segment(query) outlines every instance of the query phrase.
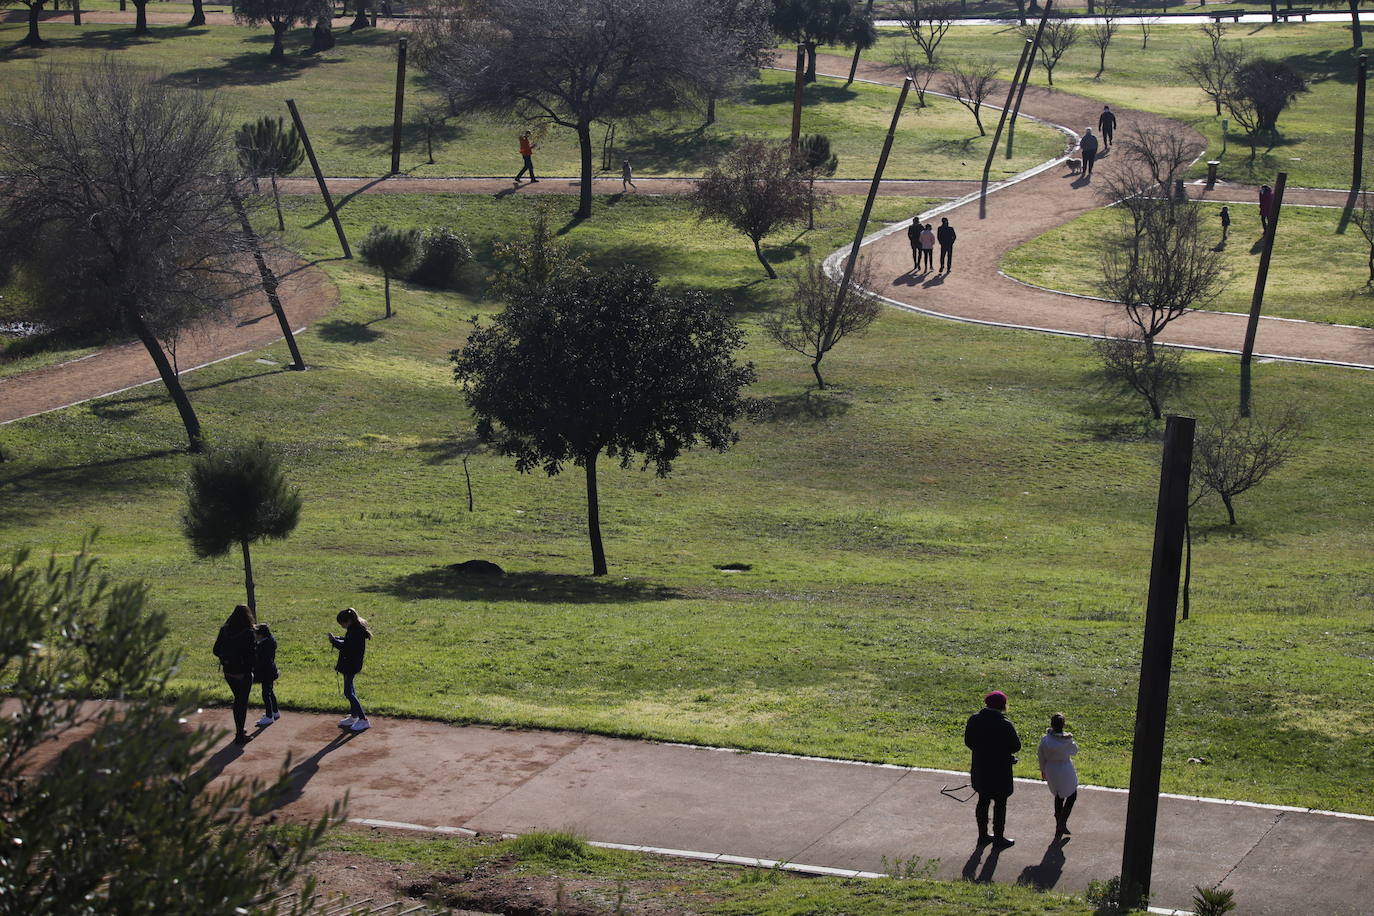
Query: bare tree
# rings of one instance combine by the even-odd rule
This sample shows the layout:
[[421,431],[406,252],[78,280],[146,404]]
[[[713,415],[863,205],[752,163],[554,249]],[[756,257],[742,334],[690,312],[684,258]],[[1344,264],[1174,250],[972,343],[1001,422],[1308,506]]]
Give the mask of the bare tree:
[[1352,220],[1359,229],[1367,245],[1367,256],[1368,278],[1366,282],[1366,287],[1374,287],[1374,200],[1371,199],[1369,190],[1365,188],[1360,192],[1358,206],[1353,209],[1351,216]]
[[793,277],[793,296],[764,319],[764,327],[769,336],[780,345],[810,359],[819,390],[827,387],[818,367],[825,356],[845,337],[861,334],[879,317],[883,306],[882,300],[868,291],[874,283],[872,265],[862,260],[856,267],[845,295],[839,298],[837,286],[825,273],[822,263],[808,256],[804,269]]
[[1234,76],[1244,59],[1244,51],[1241,47],[1229,48],[1216,47],[1210,52],[1206,49],[1196,49],[1179,64],[1180,70],[1199,87],[1214,104],[1216,116],[1221,116],[1223,101],[1230,93]]
[[914,54],[912,45],[905,40],[896,53],[894,62],[912,82],[912,87],[916,93],[918,109],[926,106],[925,96],[930,84],[939,72],[935,66]]
[[745,81],[754,77],[765,63],[766,51],[774,44],[774,36],[769,26],[770,0],[704,0],[704,9],[713,44],[720,52],[720,64],[704,73],[705,126],[715,122],[717,102]]
[[712,219],[727,223],[752,241],[757,257],[771,280],[779,276],[761,251],[761,240],[782,226],[798,222],[806,217],[811,201],[806,175],[798,170],[796,161],[787,144],[760,140],[749,140],[741,143],[728,153],[698,181],[690,199],[699,210],[702,219]]
[[1194,445],[1193,476],[1198,489],[1198,498],[1213,492],[1222,500],[1227,512],[1229,525],[1237,524],[1233,501],[1235,497],[1257,486],[1293,456],[1298,435],[1304,425],[1303,417],[1295,408],[1274,413],[1267,419],[1256,417],[1244,418],[1235,410],[1211,415],[1198,429]]
[[1182,368],[1182,351],[1175,348],[1157,348],[1151,353],[1138,327],[1132,327],[1123,333],[1095,340],[1092,346],[1099,359],[1105,383],[1122,391],[1136,393],[1146,401],[1154,419],[1161,419],[1163,407],[1167,399],[1181,389],[1185,380]]
[[481,111],[556,125],[576,132],[581,154],[579,220],[592,216],[593,124],[648,116],[652,112],[681,108],[707,97],[719,84],[719,69],[729,57],[715,38],[700,0],[486,0],[481,4],[460,0],[436,0],[420,29],[416,59],[459,111]]
[[215,96],[171,87],[155,71],[141,71],[109,60],[83,70],[49,68],[38,72],[37,89],[0,111],[0,245],[18,264],[47,323],[58,324],[82,317],[129,330],[144,344],[181,416],[193,452],[203,446],[199,421],[158,337],[166,339],[171,325],[185,325],[226,309],[230,296],[247,289],[245,246],[224,175],[229,171],[230,133]]
[[1093,79],[1100,79],[1105,69],[1105,57],[1109,46],[1119,30],[1118,20],[1122,10],[1121,0],[1101,0],[1098,13],[1099,21],[1088,27],[1087,35],[1089,43],[1096,47],[1099,53],[1099,68]]
[[912,39],[925,55],[927,64],[933,65],[936,60],[939,45],[953,24],[958,12],[954,4],[940,0],[905,0],[899,6],[898,17],[910,34]]
[[1117,145],[1124,158],[1136,167],[1136,174],[1147,176],[1167,197],[1175,179],[1180,177],[1203,150],[1203,144],[1189,132],[1166,127],[1147,124],[1131,126]]
[[[1049,85],[1053,87],[1053,71],[1064,55],[1080,38],[1080,27],[1069,20],[1052,15],[1045,23],[1045,28],[1041,34],[1040,49],[1037,59],[1046,72]],[[1036,26],[1027,24],[1019,29],[1023,37],[1033,39],[1036,32]]]
[[1225,35],[1226,25],[1222,19],[1218,18],[1199,25],[1200,30],[1209,42],[1212,57],[1218,57],[1221,51],[1221,45]]
[[980,61],[958,62],[950,67],[945,77],[944,87],[949,94],[955,97],[958,102],[972,113],[981,136],[986,133],[981,121],[980,110],[982,105],[996,87],[996,75],[998,68],[996,62],[986,59]]
[[1157,23],[1158,17],[1143,16],[1138,19],[1138,24],[1141,32],[1142,50],[1146,49],[1153,25]]

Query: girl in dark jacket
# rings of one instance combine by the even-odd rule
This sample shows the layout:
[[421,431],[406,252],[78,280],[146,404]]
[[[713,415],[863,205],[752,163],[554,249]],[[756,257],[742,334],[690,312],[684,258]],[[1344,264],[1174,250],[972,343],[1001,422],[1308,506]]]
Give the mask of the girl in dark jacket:
[[245,729],[247,711],[256,661],[256,650],[255,621],[253,612],[247,605],[237,605],[220,629],[213,651],[220,661],[224,677],[233,695],[233,714],[236,730],[235,744],[242,745],[251,740]]
[[259,727],[269,726],[280,717],[274,686],[279,674],[275,659],[277,648],[277,643],[267,624],[258,624],[256,628],[256,659],[254,675],[262,690],[264,714],[256,723]]
[[346,628],[343,638],[328,634],[331,645],[340,653],[335,670],[343,676],[343,694],[350,704],[350,714],[339,722],[340,727],[359,733],[370,727],[367,716],[357,697],[354,685],[354,678],[362,670],[367,641],[372,636],[364,619],[359,616],[355,609],[350,607],[339,612],[336,618],[337,622]]

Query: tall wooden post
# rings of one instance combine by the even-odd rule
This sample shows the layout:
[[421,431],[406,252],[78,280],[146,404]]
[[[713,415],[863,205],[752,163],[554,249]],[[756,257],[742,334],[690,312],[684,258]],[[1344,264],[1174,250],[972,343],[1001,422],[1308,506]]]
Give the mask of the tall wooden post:
[[[846,84],[846,86],[853,84],[862,51],[860,47],[856,44],[854,53]],[[874,0],[867,0],[864,15],[866,19],[871,19]]]
[[[1015,98],[1034,45],[1034,39],[1028,38],[1024,42],[1015,73],[1011,82],[991,147],[985,175],[989,171],[993,155],[999,144],[1002,131],[1012,110]],[[1008,138],[1007,157],[1011,158],[1011,138],[1009,133]]]
[[1351,191],[1358,192],[1362,186],[1362,174],[1366,101],[1367,55],[1362,52],[1358,57],[1356,95],[1352,180]]
[[293,99],[287,99],[286,102],[296,128],[300,136],[308,158],[337,234],[345,258],[352,258],[351,250],[326,182],[321,170],[315,153],[296,105]]
[[1286,172],[1278,172],[1275,184],[1272,208],[1264,238],[1263,244],[1242,352],[1240,372],[1240,393],[1239,412],[1243,418],[1251,415],[1251,364],[1276,230],[1280,214],[1286,180]]
[[831,337],[843,310],[843,305],[858,257],[866,228],[877,194],[894,139],[898,122],[913,81],[909,78],[905,78],[875,171],[856,232],[849,256],[845,262],[843,276],[836,298],[836,304],[826,330],[827,337]]
[[396,174],[400,172],[400,155],[404,105],[407,50],[407,38],[399,38],[397,66],[393,129],[391,161],[391,169],[390,174]]
[[1123,903],[1133,905],[1147,897],[1150,889],[1173,648],[1182,549],[1188,512],[1189,484],[1195,425],[1193,418],[1170,415],[1167,420],[1158,499],[1151,575],[1147,604],[1121,872]]
[[802,103],[803,99],[805,60],[805,46],[799,45],[797,49],[790,143],[792,154],[796,154],[799,147]]
[[1016,99],[1011,113],[1006,157],[1010,159],[1013,154],[1013,147],[1014,129],[1033,67],[1043,31],[1051,14],[1053,0],[1046,0],[1042,17],[1037,27],[1029,57],[1017,93]]

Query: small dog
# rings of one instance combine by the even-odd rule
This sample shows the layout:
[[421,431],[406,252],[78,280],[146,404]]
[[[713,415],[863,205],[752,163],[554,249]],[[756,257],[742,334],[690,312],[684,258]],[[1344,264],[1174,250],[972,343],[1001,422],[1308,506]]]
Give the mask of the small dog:
[[1065,162],[1070,174],[1079,174],[1082,170],[1082,160],[1079,158],[1068,158]]

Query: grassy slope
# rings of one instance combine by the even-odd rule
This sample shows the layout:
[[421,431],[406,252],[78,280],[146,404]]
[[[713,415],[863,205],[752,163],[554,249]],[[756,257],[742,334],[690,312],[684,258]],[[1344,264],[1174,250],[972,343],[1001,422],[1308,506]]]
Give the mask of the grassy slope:
[[[16,91],[30,79],[34,60],[65,65],[117,50],[122,60],[160,66],[178,84],[219,89],[233,108],[235,123],[271,113],[287,117],[283,99],[296,98],[325,172],[331,175],[380,175],[389,169],[393,111],[395,33],[373,30],[338,34],[338,46],[326,54],[304,57],[297,52],[308,45],[308,29],[292,32],[288,63],[278,66],[265,60],[271,37],[267,31],[225,26],[194,29],[158,25],[146,39],[133,37],[132,26],[90,24],[80,28],[56,21],[42,27],[51,47],[37,51],[15,47],[0,63],[0,87]],[[789,75],[768,71],[734,103],[721,106],[717,125],[699,132],[699,117],[688,114],[679,123],[665,120],[643,133],[621,124],[618,155],[628,156],[639,174],[696,174],[737,135],[758,135],[781,138],[789,135],[792,91]],[[897,96],[894,89],[824,80],[809,88],[802,130],[829,134],[840,160],[839,177],[871,178]],[[986,150],[965,110],[950,100],[937,100],[927,109],[910,109],[886,173],[893,178],[979,178]],[[456,175],[512,176],[520,164],[515,142],[519,126],[482,117],[453,121],[441,138],[434,165],[426,164],[423,135],[413,123],[407,130],[401,166],[406,174],[421,176]],[[569,131],[552,130],[543,140],[535,161],[541,175],[573,175],[579,170],[576,140]],[[1026,130],[1016,160],[998,160],[994,177],[1012,174],[1061,151],[1063,141],[1057,132],[1039,127]],[[418,67],[410,67],[407,100],[410,117],[431,100]],[[24,34],[21,23],[0,24],[0,46],[8,46]],[[619,176],[618,157],[611,172]]]
[[[325,631],[338,607],[357,604],[379,633],[361,690],[377,711],[559,727],[949,767],[966,763],[959,727],[981,692],[996,685],[1013,693],[1013,714],[1030,735],[1053,709],[1065,709],[1085,747],[1080,766],[1087,782],[1125,784],[1159,447],[1148,439],[1116,439],[1121,411],[1090,392],[1091,359],[1084,344],[887,314],[869,336],[847,342],[825,363],[839,389],[807,396],[808,366],[767,344],[757,332],[757,311],[780,287],[762,282],[746,241],[695,221],[673,200],[600,199],[596,218],[567,234],[605,263],[623,256],[733,296],[749,329],[766,419],[747,423],[729,454],[688,454],[670,479],[607,469],[601,484],[611,577],[588,581],[581,478],[516,474],[507,460],[473,449],[467,416],[444,359],[484,303],[402,287],[394,320],[380,323],[380,278],[352,263],[327,262],[344,295],[338,314],[303,336],[311,371],[297,376],[243,357],[196,373],[190,387],[208,431],[279,440],[307,501],[303,524],[291,539],[256,551],[260,601],[282,640],[282,697],[289,705],[337,706]],[[1258,366],[1259,404],[1299,400],[1315,415],[1301,454],[1258,494],[1240,499],[1241,527],[1219,528],[1220,508],[1204,505],[1196,520],[1195,619],[1180,629],[1165,777],[1166,789],[1370,812],[1370,724],[1348,705],[1351,691],[1374,677],[1374,614],[1369,583],[1371,483],[1365,470],[1374,397],[1364,376],[1309,367]],[[104,525],[103,550],[121,574],[147,577],[187,653],[180,682],[218,689],[209,643],[221,616],[241,595],[236,562],[194,562],[175,528],[187,463],[179,427],[160,390],[153,386],[5,428],[12,461],[0,466],[0,543],[72,548],[91,525]],[[454,222],[485,251],[494,236],[519,230],[530,199],[358,197],[343,211],[353,234],[375,221]],[[1191,356],[1197,403],[1233,398],[1236,380],[1231,360]],[[313,200],[292,202],[293,237],[309,252],[332,258],[335,246]],[[514,573],[494,585],[448,576],[442,565],[475,557],[492,558]],[[828,251],[851,232],[854,202],[801,242]],[[461,455],[470,452],[477,511],[465,512]],[[884,201],[878,216],[899,219],[910,203]],[[752,570],[726,575],[712,566],[736,560]]]
[[[1223,178],[1255,184],[1272,181],[1277,170],[1287,169],[1290,186],[1349,187],[1355,62],[1351,53],[1349,27],[1335,24],[1245,25],[1228,28],[1226,42],[1242,42],[1259,55],[1286,59],[1312,80],[1310,93],[1302,96],[1278,120],[1282,143],[1250,163],[1245,138],[1233,132],[1223,155],[1220,122],[1206,98],[1178,69],[1179,62],[1194,48],[1207,46],[1197,26],[1153,25],[1146,49],[1141,48],[1141,29],[1135,25],[1123,26],[1107,53],[1107,70],[1097,81],[1097,50],[1082,37],[1066,54],[1055,70],[1055,87],[1113,104],[1159,112],[1194,124],[1210,141],[1206,158],[1220,159]],[[1023,42],[1015,30],[993,27],[970,27],[951,30],[939,50],[948,59],[988,56],[1000,63],[1003,77],[1010,78]],[[901,43],[900,34],[892,31],[868,54],[887,61]],[[1037,65],[1033,82],[1045,85],[1045,72]],[[1374,27],[1365,27],[1367,46],[1374,37]],[[1124,118],[1118,129],[1130,127]]]
[[[1374,323],[1374,299],[1365,284],[1367,247],[1359,231],[1352,226],[1344,235],[1336,232],[1341,216],[1340,210],[1284,206],[1267,284],[1264,309],[1265,315],[1368,326]],[[1096,296],[1101,275],[1098,242],[1115,231],[1119,217],[1114,210],[1099,209],[1017,248],[1005,258],[1001,267],[1011,275],[1043,286]],[[1232,232],[1224,253],[1231,280],[1223,293],[1209,308],[1248,313],[1260,254],[1257,208],[1232,205]],[[1209,231],[1220,241],[1219,204],[1204,204]]]

